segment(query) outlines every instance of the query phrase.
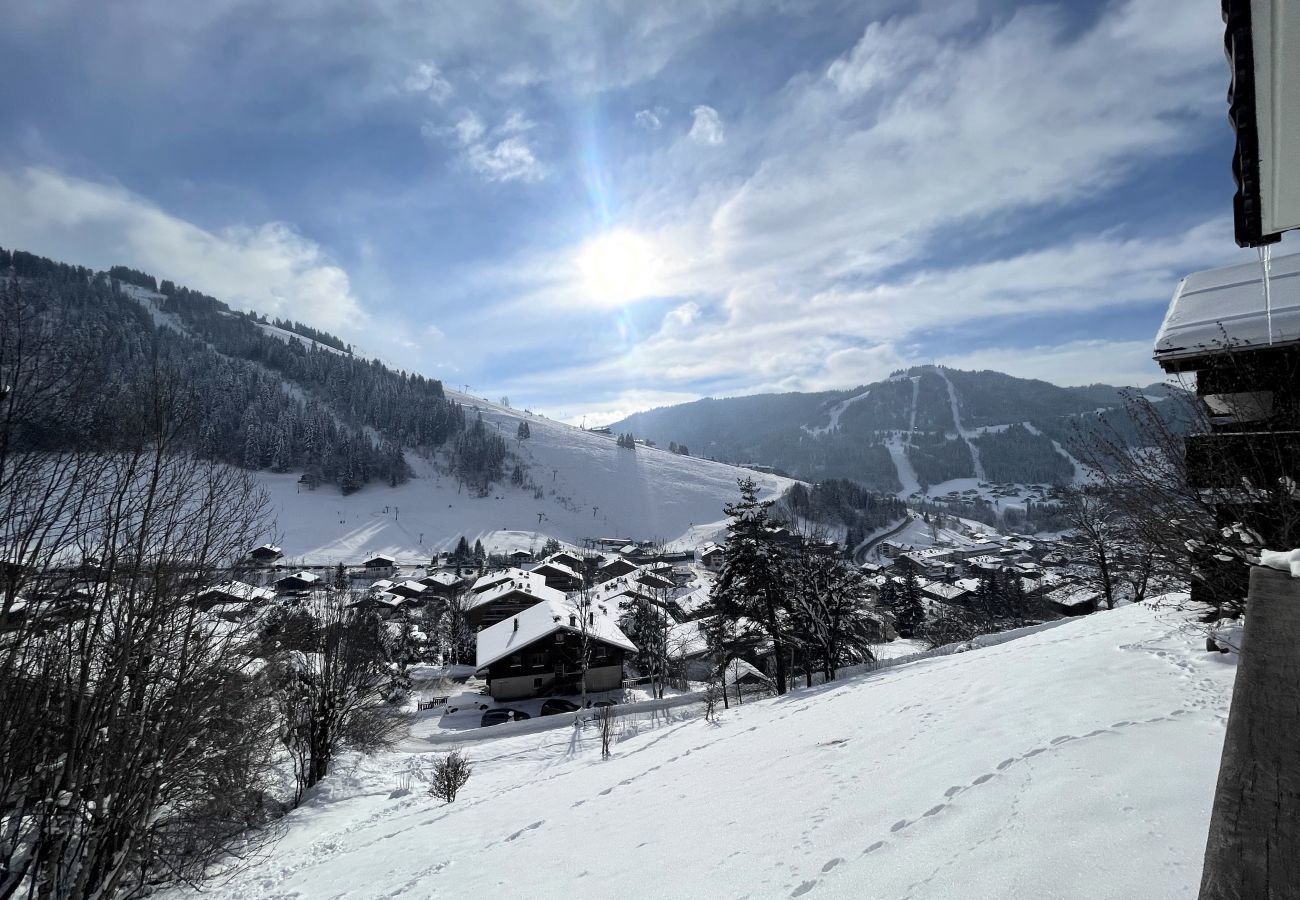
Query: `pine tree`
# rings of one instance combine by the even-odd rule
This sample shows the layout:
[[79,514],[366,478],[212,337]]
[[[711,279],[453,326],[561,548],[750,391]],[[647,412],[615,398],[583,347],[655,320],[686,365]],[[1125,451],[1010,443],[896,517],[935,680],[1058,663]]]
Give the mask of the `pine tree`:
[[895,621],[898,635],[911,638],[925,621],[925,610],[915,570],[909,567],[897,596],[895,608]]
[[529,426],[527,422],[521,421],[517,430],[517,440],[521,442],[530,438],[531,436]]
[[713,588],[713,601],[721,616],[732,621],[747,619],[757,623],[772,644],[775,659],[777,692],[783,694],[787,691],[787,593],[786,554],[784,546],[775,540],[770,529],[769,510],[774,501],[759,501],[755,481],[748,477],[738,480],[741,500],[723,509],[730,518],[722,571]]
[[453,554],[454,558],[459,562],[463,562],[468,561],[471,557],[471,550],[466,538],[462,535],[459,539],[455,547]]
[[340,562],[337,566],[334,573],[333,586],[334,590],[342,592],[349,589],[350,584],[344,564]]
[[473,553],[474,558],[480,562],[486,559],[486,553],[482,544],[481,539],[476,539],[474,546]]

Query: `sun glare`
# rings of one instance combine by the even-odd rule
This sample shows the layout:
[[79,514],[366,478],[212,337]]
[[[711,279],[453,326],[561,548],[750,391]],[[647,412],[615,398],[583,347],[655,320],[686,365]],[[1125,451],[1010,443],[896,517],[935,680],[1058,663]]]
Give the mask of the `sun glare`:
[[578,251],[577,264],[582,289],[590,299],[602,303],[614,304],[632,301],[653,294],[655,278],[655,260],[651,243],[643,236],[624,230],[615,230],[590,240]]

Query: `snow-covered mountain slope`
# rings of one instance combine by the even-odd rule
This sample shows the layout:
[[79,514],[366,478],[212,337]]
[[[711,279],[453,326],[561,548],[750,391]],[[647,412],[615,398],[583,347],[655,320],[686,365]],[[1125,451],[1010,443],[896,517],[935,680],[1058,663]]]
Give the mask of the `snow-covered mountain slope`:
[[285,835],[266,857],[207,895],[218,898],[638,897],[1051,898],[1195,897],[1233,673],[1232,658],[1203,652],[1182,616],[1143,605],[1095,615],[983,650],[915,663],[723,712],[719,725],[698,718],[646,731],[616,743],[612,759],[602,761],[595,729],[554,731],[470,745],[475,772],[458,800],[449,806],[429,798],[406,773],[429,765],[437,755],[389,754],[341,766],[287,822]]
[[[793,481],[642,445],[631,451],[617,446],[612,436],[598,434],[448,390],[448,396],[463,404],[469,417],[481,413],[485,423],[509,438],[512,450],[528,465],[530,477],[545,490],[543,499],[506,481],[481,499],[427,462],[408,455],[418,477],[396,488],[373,484],[346,497],[330,486],[311,491],[299,487],[297,474],[256,473],[270,494],[287,560],[311,563],[356,562],[368,554],[385,553],[405,562],[425,560],[433,550],[450,549],[462,534],[472,543],[480,538],[488,550],[539,549],[548,536],[579,545],[587,537],[615,536],[641,540],[653,539],[691,547],[715,537],[724,524],[723,506],[738,498],[737,478],[754,477],[766,498],[781,494]],[[521,442],[515,439],[520,421],[528,422],[531,437]]]

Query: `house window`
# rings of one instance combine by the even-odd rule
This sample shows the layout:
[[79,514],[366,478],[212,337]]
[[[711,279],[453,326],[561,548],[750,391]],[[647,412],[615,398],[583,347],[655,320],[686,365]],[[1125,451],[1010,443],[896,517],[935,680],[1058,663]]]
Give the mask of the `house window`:
[[599,645],[594,649],[593,658],[596,661],[603,661],[607,659],[609,655],[607,646]]
[[539,677],[534,679],[533,688],[542,688],[543,679]]
[[547,661],[547,656],[545,652],[535,652],[529,656],[529,667],[535,668],[545,666]]
[[521,659],[520,655],[516,654],[509,657],[508,665],[513,668],[517,668],[521,666]]

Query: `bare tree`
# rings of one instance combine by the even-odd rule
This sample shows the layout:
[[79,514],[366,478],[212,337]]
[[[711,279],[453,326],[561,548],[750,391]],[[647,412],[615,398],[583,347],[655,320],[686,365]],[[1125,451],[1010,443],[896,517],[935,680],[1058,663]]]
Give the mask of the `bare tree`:
[[454,802],[458,793],[468,781],[472,773],[468,758],[464,756],[460,750],[453,750],[434,765],[432,781],[429,791],[431,795],[448,803]]
[[138,418],[120,429],[115,453],[82,450],[74,436],[48,443],[57,418],[76,407],[64,387],[94,392],[97,386],[47,366],[40,334],[50,324],[7,295],[0,310],[0,380],[11,385],[0,422],[0,543],[6,556],[3,606],[0,610],[0,897],[123,897],[201,878],[212,862],[250,851],[259,840],[254,828],[275,811],[266,794],[272,714],[251,652],[253,634],[199,609],[193,599],[270,529],[264,496],[247,474],[197,459],[184,451],[189,400],[160,366],[139,390]]
[[319,592],[284,624],[278,631],[279,649],[272,668],[277,687],[275,695],[280,712],[280,738],[293,761],[296,785],[295,802],[328,774],[331,762],[342,747],[368,752],[388,746],[407,728],[408,720],[385,703],[387,674],[377,618],[355,606],[356,595]]
[[614,733],[614,724],[616,717],[612,707],[604,706],[596,713],[596,719],[601,739],[602,753],[602,758],[608,758],[611,754],[611,745]]

